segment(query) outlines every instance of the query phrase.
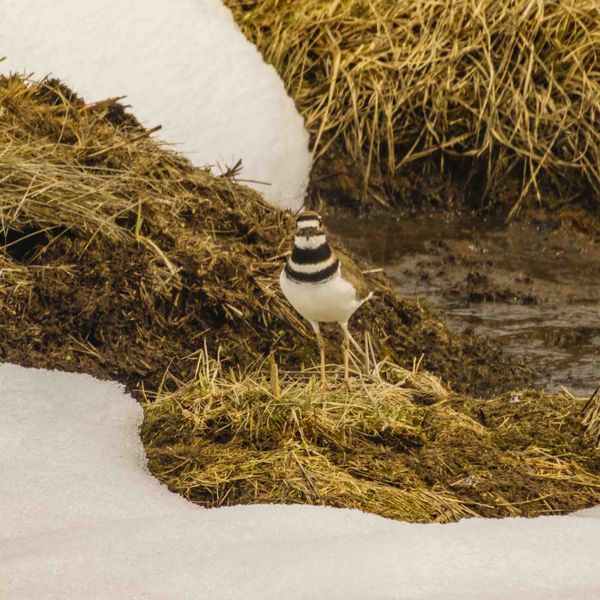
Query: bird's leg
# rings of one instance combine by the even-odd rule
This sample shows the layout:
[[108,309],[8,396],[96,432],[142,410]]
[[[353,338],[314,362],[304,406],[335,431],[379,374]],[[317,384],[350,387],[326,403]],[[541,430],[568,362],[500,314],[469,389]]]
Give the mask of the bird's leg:
[[343,331],[344,336],[342,345],[344,366],[344,380],[343,387],[349,390],[351,388],[351,384],[349,374],[349,357],[350,335],[348,330],[348,326],[347,322],[341,322],[340,325]]
[[316,335],[320,354],[320,362],[321,384],[321,388],[325,390],[329,388],[326,378],[325,373],[325,343],[322,335],[320,329],[318,322],[310,322]]

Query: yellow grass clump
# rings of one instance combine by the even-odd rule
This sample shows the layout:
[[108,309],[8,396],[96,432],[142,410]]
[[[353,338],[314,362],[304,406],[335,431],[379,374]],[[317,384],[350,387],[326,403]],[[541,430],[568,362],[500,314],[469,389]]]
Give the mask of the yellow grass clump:
[[445,3],[434,0],[304,0],[226,0],[243,31],[255,42],[267,61],[275,66],[305,119],[316,158],[323,158],[324,166],[316,172],[325,178],[338,177],[337,190],[351,195],[353,171],[357,170],[370,197],[387,204],[389,199],[419,187],[416,167],[424,163],[451,170],[464,182],[465,169],[471,172],[474,194],[492,197],[501,190],[507,176],[520,180],[513,198],[515,212],[527,196],[544,203],[546,182],[567,199],[583,190],[593,190],[597,200],[600,189],[600,73],[597,62],[600,45],[600,10],[596,0],[539,1],[533,0],[459,0]]
[[144,404],[145,417],[142,433],[151,472],[172,490],[206,507],[253,503],[302,503],[349,507],[397,519],[424,522],[446,522],[469,516],[531,516],[565,511],[592,505],[600,500],[600,456],[582,441],[583,430],[578,413],[583,402],[565,395],[551,397],[527,391],[482,402],[452,394],[428,373],[408,371],[390,363],[381,367],[386,379],[365,379],[352,391],[321,391],[308,373],[288,374],[279,381],[260,369],[238,372],[227,371],[203,354],[196,379],[172,393],[162,393]]

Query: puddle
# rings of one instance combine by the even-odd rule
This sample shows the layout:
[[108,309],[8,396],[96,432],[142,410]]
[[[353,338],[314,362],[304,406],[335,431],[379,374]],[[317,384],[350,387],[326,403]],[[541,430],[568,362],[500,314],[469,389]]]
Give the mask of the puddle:
[[327,220],[330,229],[345,240],[350,247],[384,269],[397,283],[397,290],[406,297],[429,302],[437,307],[450,326],[456,330],[470,329],[501,341],[507,351],[525,359],[527,365],[535,374],[534,384],[550,391],[560,390],[564,386],[576,395],[588,396],[600,382],[600,246],[581,235],[544,224],[512,224],[507,227],[502,223],[475,217],[454,218],[446,221],[437,217],[373,218],[367,221],[344,215],[334,215]]

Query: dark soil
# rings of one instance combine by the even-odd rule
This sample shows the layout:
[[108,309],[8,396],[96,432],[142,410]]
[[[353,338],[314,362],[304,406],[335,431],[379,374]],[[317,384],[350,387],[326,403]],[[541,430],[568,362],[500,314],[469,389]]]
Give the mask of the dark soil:
[[[11,177],[21,156],[31,154],[43,170],[46,160],[61,166],[59,172],[78,179],[90,169],[102,174],[104,186],[133,207],[116,220],[123,233],[119,239],[86,226],[85,216],[66,227],[58,207],[62,199],[51,196],[54,185],[40,191],[35,201],[49,205],[42,228],[28,215],[26,203],[5,227],[1,259],[22,270],[28,281],[21,283],[16,275],[6,287],[0,286],[0,359],[30,366],[80,371],[120,381],[136,394],[191,379],[204,344],[227,365],[243,367],[272,353],[284,368],[298,368],[317,360],[316,344],[306,323],[298,321],[278,290],[277,278],[289,245],[292,218],[266,206],[257,194],[227,178],[215,178],[147,138],[140,139],[140,125],[111,103],[88,108],[64,87],[49,81],[29,88],[18,79],[0,80],[6,110],[0,112],[9,151],[0,157],[17,157],[5,168]],[[504,354],[499,345],[472,333],[456,333],[447,328],[436,312],[415,301],[399,299],[384,276],[370,276],[376,295],[354,318],[350,328],[359,335],[365,328],[372,334],[379,357],[388,356],[407,367],[417,363],[437,374],[455,390],[486,396],[524,384],[528,377],[520,362]],[[340,333],[327,327],[330,360],[340,360]],[[138,200],[143,203],[142,238],[135,238]],[[24,194],[29,183],[27,174],[15,183]]]

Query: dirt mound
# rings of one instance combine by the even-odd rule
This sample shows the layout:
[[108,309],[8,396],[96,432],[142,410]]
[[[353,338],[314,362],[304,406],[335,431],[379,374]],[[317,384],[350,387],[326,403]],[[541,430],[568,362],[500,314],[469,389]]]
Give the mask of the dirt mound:
[[[120,105],[111,100],[88,105],[55,80],[38,83],[0,77],[0,185],[2,191],[0,245],[0,358],[25,365],[81,371],[122,381],[134,390],[160,388],[166,370],[185,382],[193,375],[199,350],[205,344],[227,364],[245,365],[273,352],[283,366],[295,367],[313,362],[316,352],[312,334],[280,295],[276,279],[289,246],[291,217],[267,206],[258,194],[236,183],[231,174],[217,178],[160,145]],[[388,355],[399,364],[412,365],[415,360],[441,376],[454,389],[489,395],[497,388],[508,389],[523,380],[523,370],[484,339],[451,333],[428,308],[398,299],[383,278],[370,277],[377,297],[363,308],[351,325],[353,331],[369,330],[380,356]],[[338,356],[340,337],[330,336],[330,357]]]
[[534,516],[584,508],[600,501],[600,455],[584,436],[581,414],[583,402],[566,395],[548,396],[533,392],[506,394],[484,402],[449,393],[437,379],[426,373],[411,372],[389,364],[382,367],[386,381],[368,381],[353,392],[333,391],[325,393],[300,378],[268,379],[262,371],[243,375],[221,372],[219,365],[203,356],[195,380],[172,394],[164,394],[144,405],[145,419],[142,432],[151,471],[174,491],[205,507],[253,503],[303,503],[350,507],[402,520],[447,522],[467,516]]
[[600,43],[600,22],[597,3],[592,0],[553,3],[518,0],[509,3],[463,0],[448,3],[431,0],[354,0],[333,3],[327,0],[226,0],[244,33],[258,45],[266,60],[276,68],[306,121],[317,161],[312,183],[325,197],[385,204],[410,202],[449,206],[461,201],[510,203],[515,212],[526,200],[545,205],[549,190],[566,200],[591,198],[597,208],[600,188],[600,142],[598,137],[600,106],[600,77],[597,67],[596,49]]

